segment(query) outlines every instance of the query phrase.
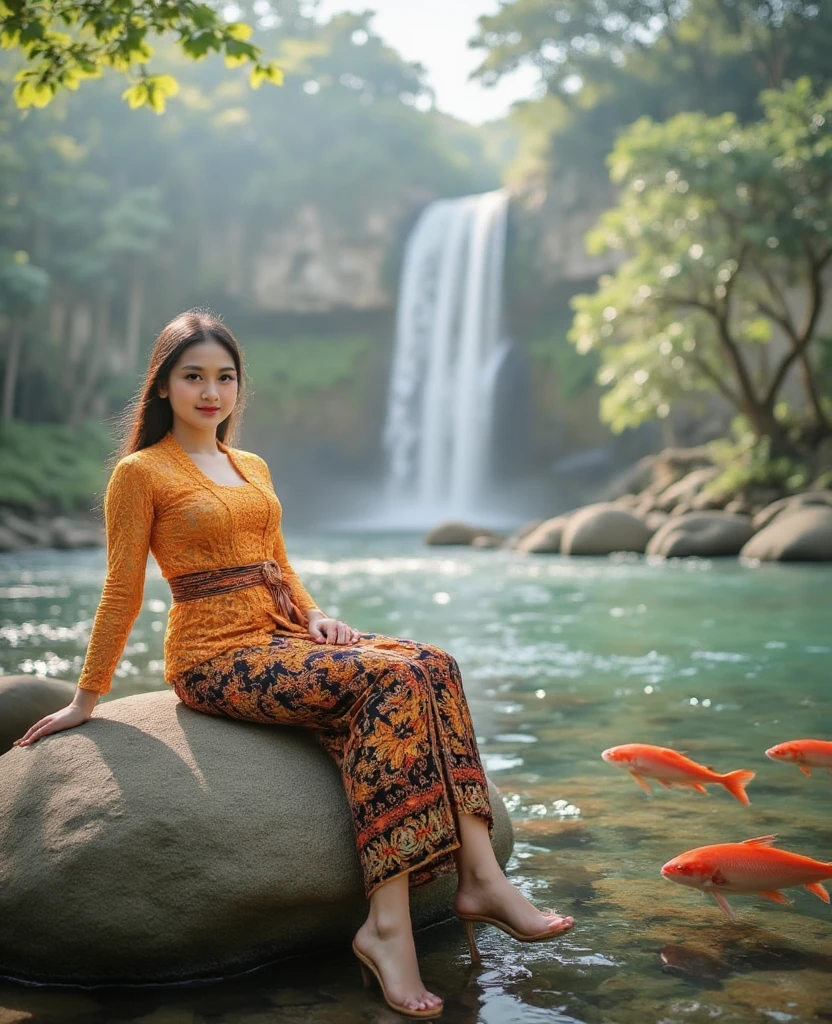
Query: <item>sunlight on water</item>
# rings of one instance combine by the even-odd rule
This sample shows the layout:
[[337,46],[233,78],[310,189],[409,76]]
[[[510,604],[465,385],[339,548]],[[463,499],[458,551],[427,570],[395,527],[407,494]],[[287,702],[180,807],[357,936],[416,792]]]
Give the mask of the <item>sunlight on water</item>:
[[[662,565],[635,558],[573,560],[468,549],[426,549],[416,537],[349,535],[288,538],[293,564],[320,605],[362,630],[416,638],[449,649],[461,665],[483,758],[508,807],[517,835],[508,874],[528,897],[576,916],[575,930],[558,943],[521,946],[492,928],[481,931],[482,969],[471,969],[462,932],[454,922],[428,929],[417,939],[424,977],[447,1000],[443,1021],[489,1024],[785,1021],[832,1021],[832,910],[805,890],[791,889],[789,908],[746,897],[730,897],[739,920],[729,925],[712,900],[660,878],[661,864],[689,847],[777,832],[781,847],[832,860],[832,777],[816,771],[811,778],[764,758],[767,746],[800,735],[832,738],[832,569],[815,566],[747,566],[701,561]],[[312,957],[298,958],[210,986],[135,991],[37,992],[0,984],[0,1020],[87,1021],[146,1018],[183,1022],[338,1021],[394,1020],[375,993],[365,994],[347,950],[328,955],[325,973]],[[80,670],[103,579],[103,551],[47,552],[0,556],[0,664],[4,673],[39,672],[73,680]],[[748,809],[714,786],[707,796],[676,790],[646,796],[626,774],[599,759],[602,748],[633,740],[673,746],[721,771],[754,768]],[[162,681],[162,639],[170,591],[151,564],[142,611],[114,679],[112,697],[160,688]]]

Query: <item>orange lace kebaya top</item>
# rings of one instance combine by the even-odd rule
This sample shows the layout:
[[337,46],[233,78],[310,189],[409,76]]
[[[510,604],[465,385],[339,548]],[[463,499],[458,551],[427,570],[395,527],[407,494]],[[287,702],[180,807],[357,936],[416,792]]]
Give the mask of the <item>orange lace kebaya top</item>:
[[[278,561],[295,603],[305,612],[316,606],[288,562],[281,527],[282,508],[274,490],[266,462],[257,455],[217,442],[247,484],[220,485],[204,474],[170,432],[160,441],[118,461],[107,485],[104,503],[107,551],[107,574],[78,687],[106,694],[143,600],[147,555],[151,551],[165,579],[184,573],[247,564],[272,558]],[[275,629],[305,634],[304,627],[280,615],[268,586],[256,585],[235,591],[171,604],[164,641],[165,681],[170,684],[180,673],[224,652],[243,647],[268,645]]]

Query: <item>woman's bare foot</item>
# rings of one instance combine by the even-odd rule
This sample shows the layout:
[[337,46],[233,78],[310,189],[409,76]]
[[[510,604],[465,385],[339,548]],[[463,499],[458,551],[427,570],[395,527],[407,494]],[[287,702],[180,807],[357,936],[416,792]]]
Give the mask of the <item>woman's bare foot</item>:
[[535,908],[500,871],[479,879],[461,877],[454,901],[454,908],[458,914],[488,916],[503,921],[519,933],[525,935],[536,935],[548,929],[554,934],[560,934],[570,930],[574,922],[572,917],[545,913]]
[[413,1010],[431,1009],[442,1005],[443,1000],[426,989],[421,980],[413,937],[412,929],[393,926],[386,928],[368,919],[355,935],[355,945],[360,951],[374,962],[383,980],[389,1000]]

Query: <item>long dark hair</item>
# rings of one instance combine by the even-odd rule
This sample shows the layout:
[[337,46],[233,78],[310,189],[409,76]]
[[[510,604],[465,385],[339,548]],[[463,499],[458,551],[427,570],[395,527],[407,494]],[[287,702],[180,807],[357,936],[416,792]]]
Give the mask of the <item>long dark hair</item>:
[[168,398],[161,398],[158,393],[159,386],[166,386],[173,368],[184,350],[194,344],[211,340],[223,345],[232,357],[236,370],[238,382],[237,401],[230,415],[218,425],[216,433],[219,440],[232,447],[239,429],[245,404],[244,360],[239,343],[218,315],[206,308],[194,308],[178,315],[165,326],[157,337],[150,354],[148,367],[143,383],[119,419],[117,428],[118,448],[109,461],[110,467],[127,455],[151,446],[163,438],[173,425],[173,412]]

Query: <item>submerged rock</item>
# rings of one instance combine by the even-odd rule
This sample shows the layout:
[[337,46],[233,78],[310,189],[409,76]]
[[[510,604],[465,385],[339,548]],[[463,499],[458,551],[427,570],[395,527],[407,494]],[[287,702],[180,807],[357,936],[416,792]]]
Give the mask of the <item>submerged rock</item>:
[[32,725],[43,717],[59,710],[70,703],[77,689],[70,683],[42,676],[25,674],[0,677],[0,754],[10,749],[14,740],[20,738]]
[[585,507],[571,516],[562,536],[561,550],[564,555],[604,555],[621,551],[643,553],[653,532],[643,519],[630,510],[611,503],[600,503]]
[[[190,710],[168,690],[108,701],[83,726],[46,737],[29,748],[12,748],[0,761],[0,975],[52,983],[160,982],[226,974],[308,948],[347,942],[367,914],[355,846],[353,825],[337,767],[308,730],[238,721]],[[451,916],[455,875],[447,875],[412,891],[412,918],[417,928]],[[512,830],[504,804],[492,784],[490,792],[495,819],[494,848],[501,866],[506,863],[512,848]]]
[[458,521],[447,521],[432,528],[425,537],[425,544],[433,546],[458,545],[472,545],[474,539],[483,536],[496,538],[502,542],[504,538],[500,533]]
[[671,518],[651,538],[647,547],[647,554],[665,557],[686,557],[691,556],[708,557],[735,556],[752,536],[753,530],[749,517],[722,512],[701,512],[685,514]]
[[766,561],[832,561],[832,506],[805,506],[794,511],[783,512],[751,538],[739,553],[744,558]]

